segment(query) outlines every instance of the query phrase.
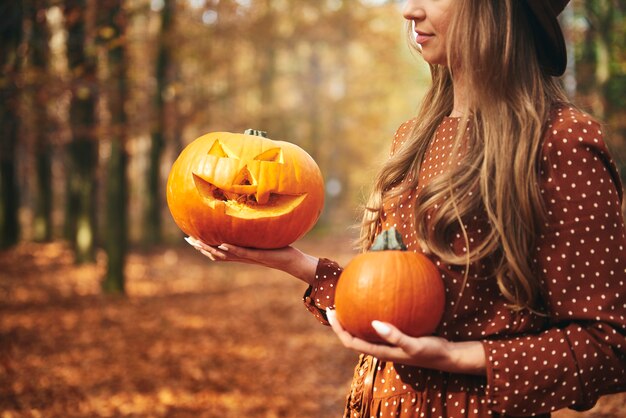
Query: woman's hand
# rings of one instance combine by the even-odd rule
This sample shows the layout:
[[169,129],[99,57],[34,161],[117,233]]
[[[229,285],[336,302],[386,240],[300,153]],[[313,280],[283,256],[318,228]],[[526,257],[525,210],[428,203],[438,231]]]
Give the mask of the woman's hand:
[[451,342],[440,337],[430,336],[416,338],[408,336],[390,324],[377,321],[372,321],[372,328],[390,345],[373,344],[353,336],[343,329],[336,317],[335,311],[328,309],[327,316],[332,328],[342,342],[344,346],[358,352],[371,355],[381,360],[455,373],[486,375],[486,361],[485,354],[482,344],[476,341],[462,342]]
[[306,254],[295,248],[290,246],[282,248],[269,250],[246,248],[228,244],[222,244],[218,246],[210,246],[199,240],[192,237],[186,237],[185,240],[204,255],[213,261],[222,261],[239,262],[264,266],[286,272],[309,284],[313,283],[318,260],[317,258]]

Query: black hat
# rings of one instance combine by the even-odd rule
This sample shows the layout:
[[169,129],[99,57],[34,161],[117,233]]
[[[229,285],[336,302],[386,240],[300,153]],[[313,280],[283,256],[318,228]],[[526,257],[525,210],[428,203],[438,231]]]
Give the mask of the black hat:
[[526,0],[532,15],[531,22],[535,33],[535,42],[540,63],[549,74],[555,76],[559,76],[563,74],[565,70],[567,62],[567,52],[564,37],[559,23],[557,19],[558,15],[562,12],[570,0]]

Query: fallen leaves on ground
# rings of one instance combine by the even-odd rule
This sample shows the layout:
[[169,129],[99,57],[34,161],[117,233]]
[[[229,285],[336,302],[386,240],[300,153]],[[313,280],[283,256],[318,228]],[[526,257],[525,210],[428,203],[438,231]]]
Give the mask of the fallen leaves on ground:
[[[70,249],[63,243],[40,244],[24,243],[11,250],[0,253],[0,418],[23,417],[262,417],[266,418],[293,417],[329,418],[340,417],[357,355],[342,348],[329,329],[317,323],[302,305],[303,284],[283,273],[242,264],[213,264],[190,248],[165,248],[148,252],[132,252],[127,263],[127,296],[105,296],[99,291],[105,263],[102,254],[94,265],[74,266]],[[352,256],[348,242],[313,239],[301,242],[304,250],[317,254],[329,254],[344,263]],[[624,397],[618,396],[604,398],[598,407],[584,415],[565,411],[558,417],[623,417]]]
[[301,298],[306,286],[282,273],[241,264],[213,264],[191,248],[170,248],[144,253],[132,253],[127,264],[127,297],[101,295],[99,282],[104,272],[104,259],[94,265],[74,266],[71,251],[63,243],[41,244],[25,243],[0,255],[0,417],[119,417],[333,417],[341,414],[356,355],[341,348],[329,328],[319,325],[303,307]]

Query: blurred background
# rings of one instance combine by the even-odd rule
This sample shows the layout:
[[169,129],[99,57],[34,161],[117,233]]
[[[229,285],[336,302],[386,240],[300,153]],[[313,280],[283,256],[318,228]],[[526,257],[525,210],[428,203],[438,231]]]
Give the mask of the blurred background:
[[[309,152],[319,164],[326,181],[326,207],[316,228],[296,245],[311,253],[347,262],[353,254],[354,225],[378,164],[386,157],[396,126],[413,116],[429,81],[428,68],[407,45],[400,1],[363,0],[0,0],[0,417],[139,416],[276,417],[335,417],[341,414],[356,355],[341,348],[329,330],[318,325],[300,304],[303,285],[279,273],[241,265],[213,265],[182,243],[182,235],[171,219],[165,201],[165,182],[172,163],[184,146],[200,135],[214,131],[242,132],[248,127],[267,131],[270,138],[294,142]],[[563,84],[575,103],[606,123],[607,142],[619,167],[624,167],[626,146],[626,0],[573,0],[561,17],[571,54]],[[623,417],[626,413],[626,398],[620,395],[606,397],[589,413],[560,412],[558,416]]]

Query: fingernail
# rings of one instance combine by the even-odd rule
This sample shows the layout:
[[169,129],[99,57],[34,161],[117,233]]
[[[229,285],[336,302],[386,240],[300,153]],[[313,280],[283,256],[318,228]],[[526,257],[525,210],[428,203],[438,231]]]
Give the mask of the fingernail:
[[389,335],[391,332],[391,328],[386,324],[380,321],[374,320],[371,324],[374,329],[379,335],[384,337]]
[[189,237],[186,237],[184,238],[187,243],[197,250],[201,250],[202,248],[193,238]]
[[201,249],[201,253],[203,254],[207,257],[212,261],[216,261],[215,256],[209,252]]
[[326,315],[329,321],[331,321],[335,319],[336,315],[334,310],[330,308],[327,308],[326,311]]
[[228,246],[227,248],[225,244],[222,244],[217,247],[217,248],[223,251],[229,252],[227,251],[229,251]]
[[197,243],[197,242],[192,239],[189,239],[185,238],[185,239],[189,245],[190,245],[195,249],[199,251],[201,251],[203,250],[202,246]]

